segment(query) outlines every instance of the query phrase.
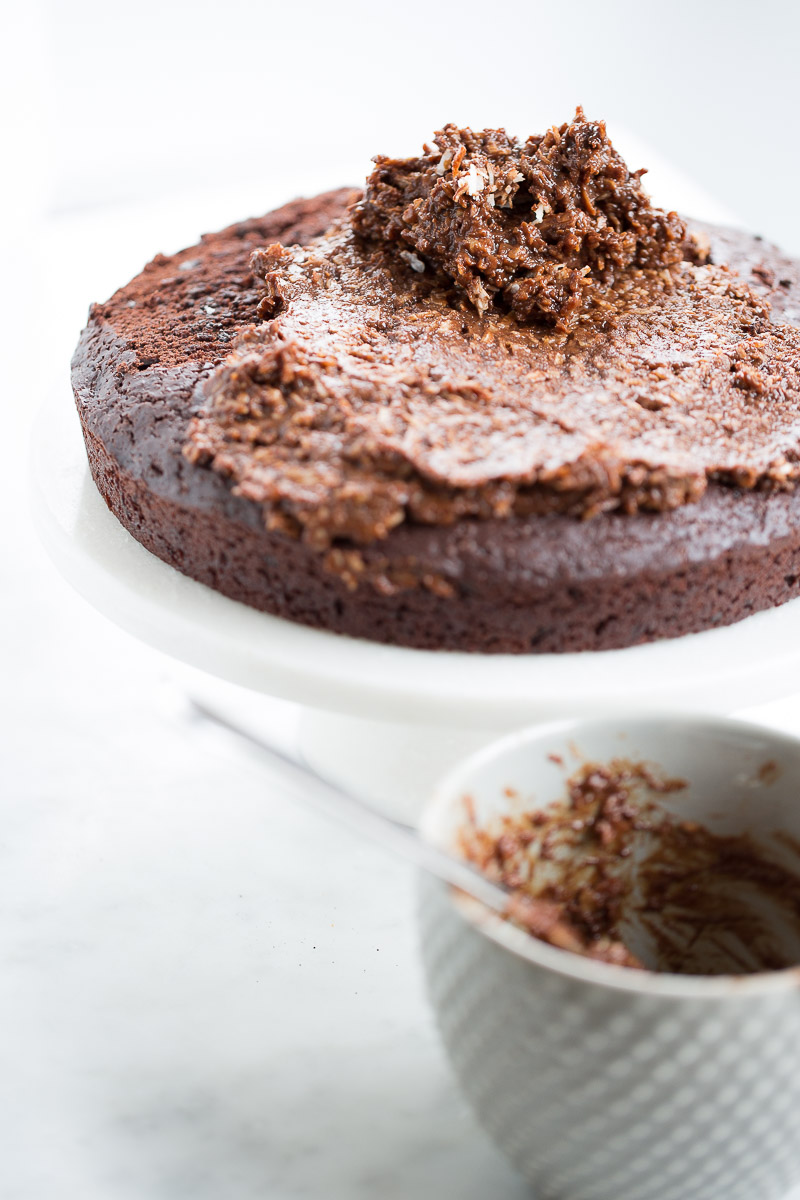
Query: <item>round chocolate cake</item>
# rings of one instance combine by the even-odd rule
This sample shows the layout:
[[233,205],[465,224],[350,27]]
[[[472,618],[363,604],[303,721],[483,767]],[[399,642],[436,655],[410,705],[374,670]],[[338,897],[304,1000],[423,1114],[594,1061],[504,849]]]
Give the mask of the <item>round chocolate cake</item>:
[[521,143],[498,130],[443,129],[418,159],[378,159],[364,191],[336,190],[230,227],[171,257],[159,256],[107,302],[93,307],[73,359],[73,384],[93,478],[114,515],[147,549],[181,572],[247,605],[318,628],[405,646],[483,652],[554,652],[615,648],[728,624],[800,593],[800,265],[755,236],[690,223],[656,208],[608,141],[603,124],[586,121],[579,109],[574,121]]

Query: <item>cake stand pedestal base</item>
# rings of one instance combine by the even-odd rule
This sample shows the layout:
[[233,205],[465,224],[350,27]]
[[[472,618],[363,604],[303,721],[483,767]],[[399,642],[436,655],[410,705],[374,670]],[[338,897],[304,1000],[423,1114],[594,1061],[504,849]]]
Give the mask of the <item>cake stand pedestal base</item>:
[[300,752],[305,762],[327,780],[359,796],[399,820],[409,820],[418,814],[429,797],[437,780],[461,759],[499,736],[499,731],[389,722],[357,718],[311,708],[301,709],[299,728]]

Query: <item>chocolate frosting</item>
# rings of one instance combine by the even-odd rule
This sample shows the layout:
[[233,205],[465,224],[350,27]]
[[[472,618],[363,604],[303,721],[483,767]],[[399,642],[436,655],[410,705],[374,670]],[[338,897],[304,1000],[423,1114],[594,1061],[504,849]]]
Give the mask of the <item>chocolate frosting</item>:
[[520,143],[503,129],[475,132],[447,124],[421,158],[401,160],[378,156],[363,199],[353,213],[353,227],[368,240],[380,242],[419,272],[431,266],[453,280],[481,315],[490,307],[511,312],[522,323],[538,318],[565,330],[574,326],[581,308],[630,266],[659,269],[682,260],[685,225],[675,214],[654,209],[639,182],[644,170],[631,173],[608,139],[604,123],[587,122],[580,107],[573,121]]
[[[587,123],[580,113],[571,125],[520,146],[500,131],[443,130],[434,153],[400,164],[382,158],[350,215],[304,248],[275,246],[253,254],[252,267],[263,283],[262,324],[244,332],[231,355],[199,387],[202,410],[190,427],[185,455],[232,478],[236,493],[263,506],[268,527],[287,530],[323,551],[342,538],[362,545],[382,538],[404,521],[445,525],[465,516],[492,518],[556,512],[585,517],[604,511],[667,510],[699,499],[710,480],[742,487],[789,488],[800,474],[800,330],[770,321],[769,304],[728,268],[708,263],[674,216],[655,210],[606,139],[604,126]],[[515,185],[509,205],[488,202],[490,165],[495,197]]]

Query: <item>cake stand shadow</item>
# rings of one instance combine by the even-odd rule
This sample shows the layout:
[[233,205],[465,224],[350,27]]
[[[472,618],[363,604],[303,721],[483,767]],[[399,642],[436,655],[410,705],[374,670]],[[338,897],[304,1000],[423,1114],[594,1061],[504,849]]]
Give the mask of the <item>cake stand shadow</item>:
[[[534,722],[567,715],[670,709],[726,713],[796,692],[800,657],[800,599],[728,627],[623,650],[552,655],[509,656],[411,650],[323,632],[257,612],[181,575],[142,548],[110,514],[89,475],[78,421],[66,395],[58,395],[43,407],[34,437],[32,471],[34,517],[42,542],[59,570],[84,598],[123,629],[192,669],[208,695],[215,678],[256,693],[301,703],[300,744],[305,759],[329,780],[380,801],[385,808],[408,817],[420,810],[436,777],[458,758],[497,734]],[[251,719],[257,721],[258,705],[252,704]]]

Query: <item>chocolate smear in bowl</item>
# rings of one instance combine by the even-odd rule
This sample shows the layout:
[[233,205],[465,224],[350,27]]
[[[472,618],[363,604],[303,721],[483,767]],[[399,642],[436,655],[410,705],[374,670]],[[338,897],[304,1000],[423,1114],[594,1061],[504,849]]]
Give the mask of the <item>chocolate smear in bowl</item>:
[[587,763],[568,780],[566,797],[546,807],[502,814],[479,826],[467,797],[470,819],[460,832],[460,852],[488,876],[514,890],[510,919],[536,937],[567,950],[618,965],[691,975],[741,974],[787,968],[800,964],[800,854],[789,838],[777,837],[775,847],[766,847],[748,832],[721,836],[663,806],[664,795],[686,790],[684,781],[662,777],[649,764],[615,760],[607,764]]

